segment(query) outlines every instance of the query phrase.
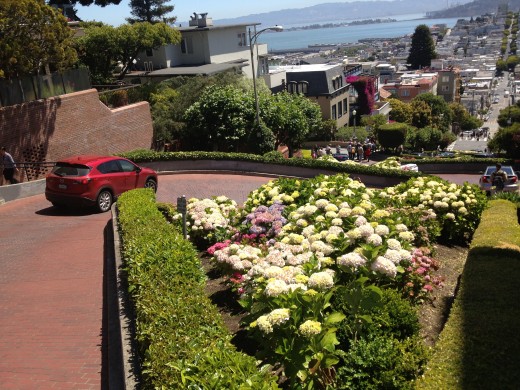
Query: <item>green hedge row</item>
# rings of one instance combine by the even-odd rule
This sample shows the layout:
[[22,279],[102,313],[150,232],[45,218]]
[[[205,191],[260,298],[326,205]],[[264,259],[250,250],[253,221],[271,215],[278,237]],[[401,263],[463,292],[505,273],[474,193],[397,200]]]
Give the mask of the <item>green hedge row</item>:
[[417,384],[417,389],[517,389],[520,382],[520,306],[518,302],[518,280],[520,280],[520,227],[518,223],[517,208],[513,203],[503,200],[490,201],[490,207],[484,211],[480,224],[474,235],[463,273],[459,292],[452,309],[447,323],[436,345],[434,354],[427,366],[426,374]]
[[156,152],[148,150],[137,150],[119,155],[128,158],[137,163],[145,162],[166,161],[193,160],[229,160],[253,162],[300,167],[324,169],[340,173],[379,175],[390,177],[401,177],[406,179],[419,176],[418,172],[385,169],[369,165],[355,164],[340,164],[323,160],[307,159],[302,158],[280,159],[274,155],[269,153],[263,156],[259,155],[242,153],[206,152]]
[[142,371],[142,388],[147,389],[277,389],[275,378],[264,369],[260,369],[253,358],[237,351],[230,341],[231,336],[225,328],[218,311],[204,293],[205,276],[195,249],[163,216],[157,208],[154,193],[146,188],[125,192],[118,200],[118,223],[122,239],[122,255],[127,276],[130,296],[134,307],[136,319],[136,336]]

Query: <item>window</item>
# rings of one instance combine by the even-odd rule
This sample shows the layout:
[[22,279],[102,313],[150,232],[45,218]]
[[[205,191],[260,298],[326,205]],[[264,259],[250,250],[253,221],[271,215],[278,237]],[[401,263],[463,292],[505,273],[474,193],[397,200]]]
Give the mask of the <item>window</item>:
[[400,94],[402,97],[406,97],[410,96],[410,91],[408,89],[404,89],[400,91]]
[[238,46],[244,47],[247,46],[246,35],[246,33],[245,32],[237,34],[238,40]]
[[449,82],[449,76],[442,76],[441,80],[444,84],[445,83]]
[[333,105],[332,108],[332,119],[335,120],[337,119],[336,105]]
[[117,160],[113,160],[109,161],[99,165],[98,170],[100,172],[104,174],[114,173],[121,172],[120,166]]
[[182,38],[181,43],[181,52],[184,54],[193,54],[193,47],[192,40],[189,38]]
[[348,101],[349,100],[345,99],[343,101],[343,111],[346,112],[348,111]]
[[123,172],[131,172],[135,171],[137,167],[133,164],[130,162],[126,160],[119,160],[119,162],[121,166]]
[[153,57],[153,49],[146,49],[146,56],[149,57]]
[[343,109],[342,104],[340,101],[337,105],[338,113],[338,118],[341,118],[343,115]]
[[441,87],[441,91],[444,92],[449,92],[450,89],[449,86],[444,85],[442,86]]

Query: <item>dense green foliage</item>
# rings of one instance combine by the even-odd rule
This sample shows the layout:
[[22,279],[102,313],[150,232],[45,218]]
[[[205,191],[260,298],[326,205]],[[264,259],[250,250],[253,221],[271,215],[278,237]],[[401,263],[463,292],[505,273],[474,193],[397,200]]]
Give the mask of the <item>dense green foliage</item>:
[[122,251],[131,299],[134,304],[138,349],[143,368],[143,388],[196,388],[257,389],[277,389],[274,377],[257,367],[254,359],[242,353],[237,352],[230,342],[230,335],[223,325],[220,315],[204,293],[205,277],[195,249],[158,211],[153,192],[149,190],[135,190],[124,193],[118,200],[118,218],[122,239]]
[[407,61],[410,65],[412,69],[419,69],[423,67],[429,67],[431,64],[431,60],[436,58],[435,45],[429,28],[426,24],[422,24],[417,26],[412,37],[411,47]]
[[127,18],[127,21],[132,24],[138,22],[158,23],[161,22],[168,24],[173,24],[177,17],[168,17],[167,14],[171,13],[174,9],[174,5],[167,5],[168,0],[130,0],[131,13],[133,17]]
[[381,126],[380,127],[377,135],[379,144],[384,148],[389,148],[394,149],[404,144],[409,127],[408,125],[401,123],[392,123]]
[[94,82],[107,82],[119,63],[121,67],[118,78],[122,79],[128,71],[140,52],[155,49],[166,44],[180,43],[180,35],[179,31],[163,23],[152,24],[145,22],[126,24],[116,27],[99,24],[90,24],[85,29],[85,35],[77,39],[76,44],[80,62],[89,67]]
[[14,78],[37,74],[47,66],[53,71],[69,68],[77,61],[77,54],[73,47],[72,37],[74,33],[69,27],[66,20],[58,11],[41,1],[33,0],[19,0],[15,1],[0,1],[0,77]]
[[446,325],[435,348],[433,358],[428,364],[425,375],[418,383],[417,389],[432,389],[447,388],[452,389],[489,388],[514,389],[518,383],[518,368],[520,364],[520,309],[517,298],[518,282],[520,275],[520,227],[518,223],[517,208],[513,203],[503,200],[490,201],[490,208],[484,211],[481,223],[475,233],[463,274],[459,292]]

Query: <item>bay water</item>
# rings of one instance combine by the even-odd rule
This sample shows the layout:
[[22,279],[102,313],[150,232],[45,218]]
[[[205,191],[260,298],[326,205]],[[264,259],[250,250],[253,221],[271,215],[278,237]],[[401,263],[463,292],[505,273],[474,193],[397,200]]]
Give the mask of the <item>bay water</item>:
[[[441,18],[431,19],[421,18],[422,15],[414,14],[410,15],[388,16],[396,22],[391,22],[344,26],[340,27],[310,29],[302,30],[296,30],[277,32],[266,31],[259,36],[258,43],[267,43],[269,51],[276,50],[291,50],[305,48],[309,45],[354,43],[361,39],[370,38],[394,38],[403,36],[414,33],[416,27],[421,24],[426,24],[428,27],[436,24],[446,24],[448,28],[452,28],[460,17],[452,18]],[[329,23],[340,23],[343,21],[332,21]],[[286,29],[295,26],[285,25]],[[380,17],[379,18],[384,19],[387,17]],[[317,24],[325,24],[321,22]]]

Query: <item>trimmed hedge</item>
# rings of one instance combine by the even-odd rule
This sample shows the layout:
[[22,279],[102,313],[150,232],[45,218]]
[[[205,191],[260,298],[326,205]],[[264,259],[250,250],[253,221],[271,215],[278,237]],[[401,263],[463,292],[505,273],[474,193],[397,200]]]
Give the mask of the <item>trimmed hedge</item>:
[[390,170],[369,165],[355,164],[342,164],[324,160],[297,158],[285,159],[279,159],[274,157],[269,153],[263,156],[253,154],[239,153],[209,152],[156,152],[148,150],[138,150],[118,155],[129,159],[137,163],[143,162],[166,161],[193,160],[214,160],[243,161],[299,167],[323,169],[340,173],[376,175],[391,177],[401,177],[406,179],[422,175],[417,172],[394,169]]
[[216,389],[277,389],[276,378],[269,373],[267,368],[259,369],[254,358],[237,351],[230,342],[231,336],[224,326],[218,311],[205,294],[205,277],[196,250],[172,225],[167,222],[157,207],[154,193],[148,189],[139,189],[124,193],[118,200],[118,221],[122,239],[122,255],[127,275],[130,296],[136,314],[136,336],[142,369],[141,388],[148,389],[158,388],[181,389],[191,388]]
[[459,292],[446,325],[435,348],[434,356],[428,364],[425,376],[417,384],[417,389],[517,389],[520,382],[520,307],[518,303],[518,280],[520,280],[520,228],[518,224],[517,209],[513,203],[503,200],[492,200],[488,209],[484,211],[480,224],[474,235],[463,274]]

